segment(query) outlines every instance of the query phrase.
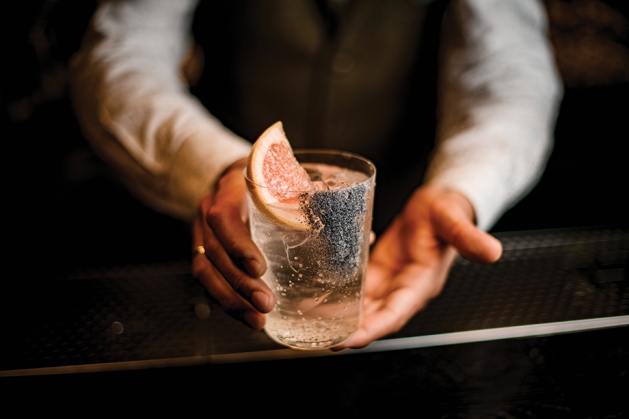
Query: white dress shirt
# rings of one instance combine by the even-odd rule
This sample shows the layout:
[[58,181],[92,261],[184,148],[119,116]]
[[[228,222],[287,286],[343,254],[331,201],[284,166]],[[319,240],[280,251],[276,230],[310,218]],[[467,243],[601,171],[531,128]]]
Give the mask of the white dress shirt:
[[[132,0],[100,3],[82,46],[71,62],[71,83],[74,106],[85,136],[99,155],[115,168],[126,185],[138,198],[156,210],[184,220],[193,220],[201,198],[230,163],[249,154],[250,143],[229,131],[189,93],[180,66],[190,46],[190,27],[197,0]],[[479,228],[489,229],[502,213],[520,199],[538,181],[552,146],[552,135],[561,93],[561,86],[546,32],[546,15],[539,0],[454,0],[444,21],[439,114],[439,135],[424,183],[451,188],[463,193],[473,203]]]

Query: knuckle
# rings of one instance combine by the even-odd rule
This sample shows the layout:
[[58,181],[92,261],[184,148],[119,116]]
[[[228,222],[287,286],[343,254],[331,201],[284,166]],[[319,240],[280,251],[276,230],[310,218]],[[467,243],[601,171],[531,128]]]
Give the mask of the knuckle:
[[453,224],[452,224],[450,228],[449,235],[451,237],[451,241],[455,246],[460,243],[464,239],[465,233],[464,235],[465,231],[466,224],[460,221]]
[[233,289],[242,294],[246,292],[249,288],[249,278],[237,272],[232,272],[227,279],[231,285]]
[[208,209],[206,213],[206,219],[208,223],[210,226],[214,225],[220,220],[221,216],[224,212],[221,206],[217,204],[212,204]]
[[206,251],[204,256],[208,259],[211,260],[216,260],[216,254],[217,256],[220,252],[222,248],[221,244],[214,238],[212,237],[213,238],[209,238],[206,240],[205,249]]
[[238,213],[232,206],[219,203],[213,203],[208,209],[206,216],[207,221],[211,225],[220,223],[222,219],[228,218],[232,218],[235,213]]
[[246,252],[242,241],[237,239],[233,237],[229,237],[225,239],[224,244],[225,249],[230,255],[232,257],[236,259],[245,258],[246,256]]

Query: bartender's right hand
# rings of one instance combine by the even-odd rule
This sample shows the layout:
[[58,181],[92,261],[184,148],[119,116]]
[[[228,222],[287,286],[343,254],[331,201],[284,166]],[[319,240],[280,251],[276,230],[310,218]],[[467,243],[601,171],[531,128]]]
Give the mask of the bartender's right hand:
[[243,174],[247,159],[241,159],[230,166],[224,173],[213,190],[201,200],[198,213],[192,228],[193,258],[192,262],[193,274],[227,313],[256,330],[262,329],[265,323],[265,313],[271,311],[275,304],[274,294],[261,278],[267,268],[266,262],[262,254],[251,238],[247,224],[246,185]]

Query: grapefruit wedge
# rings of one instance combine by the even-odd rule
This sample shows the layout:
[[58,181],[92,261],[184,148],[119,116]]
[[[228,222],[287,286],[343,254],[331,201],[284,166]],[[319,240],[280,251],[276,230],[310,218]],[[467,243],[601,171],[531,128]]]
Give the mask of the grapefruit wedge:
[[254,144],[248,159],[247,168],[248,187],[253,202],[259,211],[272,221],[283,226],[303,230],[307,229],[308,225],[300,208],[300,195],[317,189],[310,179],[305,169],[301,167],[295,157],[291,146],[285,134],[282,123],[278,121],[264,131]]

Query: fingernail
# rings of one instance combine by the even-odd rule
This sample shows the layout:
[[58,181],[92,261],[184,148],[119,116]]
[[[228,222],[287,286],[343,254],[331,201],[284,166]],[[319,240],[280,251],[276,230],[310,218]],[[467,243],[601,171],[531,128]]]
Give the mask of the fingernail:
[[256,308],[260,311],[264,313],[270,311],[269,302],[269,298],[264,292],[260,291],[254,291],[251,298],[252,302]]
[[253,277],[258,278],[262,275],[261,270],[261,264],[255,259],[246,259],[245,262],[246,269],[249,274]]

